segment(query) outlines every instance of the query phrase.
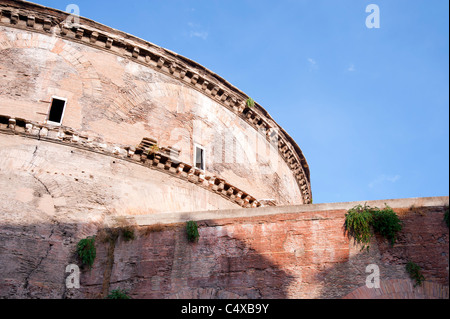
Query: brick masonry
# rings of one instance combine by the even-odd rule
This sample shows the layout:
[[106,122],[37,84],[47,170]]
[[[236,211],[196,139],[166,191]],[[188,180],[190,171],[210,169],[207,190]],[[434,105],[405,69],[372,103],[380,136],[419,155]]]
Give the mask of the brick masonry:
[[[112,286],[127,288],[138,297],[153,298],[172,298],[193,290],[215,289],[215,296],[232,294],[244,298],[288,298],[299,299],[372,298],[448,298],[448,229],[443,220],[445,207],[415,207],[413,203],[409,207],[395,208],[403,223],[403,229],[395,246],[391,247],[385,239],[378,236],[373,238],[369,252],[362,252],[343,233],[343,226],[346,210],[322,210],[283,214],[283,208],[275,208],[280,212],[261,216],[244,217],[199,221],[201,238],[198,244],[186,243],[184,229],[163,231],[144,236],[132,243],[118,242],[120,248],[116,251],[115,260],[122,260],[114,267]],[[420,265],[427,282],[424,286],[414,288],[404,266],[410,260]],[[367,277],[366,266],[376,264],[380,270],[382,289],[364,289]],[[126,260],[145,260],[144,266],[138,263],[131,267]],[[124,250],[128,251],[125,258],[120,254]],[[160,257],[159,250],[163,251],[164,258]],[[183,221],[188,216],[181,216],[179,220]]]
[[[76,222],[61,218],[56,214],[47,222],[42,219],[27,224],[11,221],[0,224],[0,263],[3,276],[0,280],[0,298],[101,298],[105,296],[105,287],[127,289],[133,298],[164,299],[181,298],[312,299],[367,298],[448,298],[448,228],[442,219],[449,197],[384,201],[392,206],[401,217],[404,227],[395,246],[390,248],[385,239],[375,236],[372,241],[370,250],[363,252],[342,232],[346,208],[359,203],[343,203],[289,207],[263,208],[208,212],[168,214],[167,219],[135,218],[135,240],[125,241],[122,234],[110,244],[100,232],[119,220],[122,225],[134,224],[131,220],[107,218],[108,223]],[[65,265],[81,263],[74,253],[77,241],[91,235],[97,235],[97,256],[92,270],[82,268],[80,289],[65,289]],[[415,288],[404,268],[409,259],[422,267],[426,280],[424,286]],[[381,289],[367,289],[365,285],[367,277],[366,266],[376,264],[380,268]],[[197,244],[188,243],[184,221],[197,216],[200,238]],[[242,217],[242,211],[248,212],[249,217]],[[373,207],[379,202],[367,203]],[[203,219],[209,214],[216,217]],[[222,211],[223,218],[217,218]]]

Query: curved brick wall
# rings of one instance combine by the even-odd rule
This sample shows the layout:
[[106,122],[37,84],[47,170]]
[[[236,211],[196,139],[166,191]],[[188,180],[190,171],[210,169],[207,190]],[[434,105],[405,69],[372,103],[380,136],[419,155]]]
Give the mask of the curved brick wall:
[[81,222],[91,219],[102,221],[105,215],[133,215],[180,211],[210,210],[228,208],[240,208],[239,204],[209,189],[188,181],[188,177],[169,173],[164,170],[136,164],[137,162],[109,156],[105,154],[68,146],[15,136],[5,136],[0,133],[0,174],[2,182],[0,189],[1,199],[10,203],[3,208],[3,213],[14,215],[17,210],[46,214],[66,215]]
[[194,62],[142,40],[83,18],[78,26],[68,26],[65,22],[68,15],[62,12],[30,3],[2,0],[0,4],[0,115],[42,125],[46,125],[52,96],[67,98],[67,104],[62,124],[63,130],[123,148],[135,148],[146,138],[157,141],[159,147],[177,150],[175,160],[193,166],[194,143],[204,146],[206,150],[206,173],[222,179],[227,183],[259,200],[269,200],[276,205],[308,204],[311,200],[310,178],[308,165],[300,149],[284,130],[258,104],[252,109],[245,107],[246,95],[215,74]]

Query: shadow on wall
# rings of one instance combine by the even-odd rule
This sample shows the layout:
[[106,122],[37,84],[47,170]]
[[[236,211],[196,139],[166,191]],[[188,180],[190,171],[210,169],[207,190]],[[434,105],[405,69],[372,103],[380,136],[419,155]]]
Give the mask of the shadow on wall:
[[[190,243],[187,238],[185,223],[169,225],[158,225],[135,228],[136,239],[128,242],[121,237],[115,242],[114,263],[110,278],[110,289],[126,289],[133,298],[146,299],[239,299],[243,298],[258,299],[270,296],[275,299],[287,299],[287,289],[292,281],[292,277],[246,243],[236,238],[223,226],[216,226],[203,222],[199,224],[200,239],[198,243]],[[106,264],[105,248],[100,248],[98,263],[87,276],[84,283],[86,296],[98,297],[98,289],[103,270],[102,264]]]
[[0,276],[0,298],[5,299],[58,299],[65,298],[67,292],[65,284],[66,275],[65,269],[68,264],[78,264],[75,248],[79,239],[89,236],[96,231],[96,225],[67,224],[56,222],[51,223],[33,224],[26,225],[14,224],[0,224]]
[[[232,299],[247,298],[256,299],[270,296],[276,299],[287,299],[286,288],[290,286],[291,277],[253,249],[224,232],[219,236],[208,232],[208,228],[201,228],[201,239],[198,244],[189,243],[186,237],[184,224],[135,228],[135,240],[126,241],[122,234],[110,241],[106,238],[100,238],[97,225],[84,225],[55,223],[23,226],[9,225],[0,225],[0,298],[9,299],[90,299],[105,298],[112,289],[125,289],[132,298],[147,299]],[[78,241],[94,234],[99,236],[96,241],[96,258],[92,269],[82,265],[75,251]],[[80,289],[66,289],[66,279],[69,273],[65,273],[66,265],[76,264],[81,268],[80,281]]]
[[[449,279],[448,275],[449,255],[449,232],[444,220],[444,212],[449,207],[439,207],[417,208],[413,207],[395,210],[402,222],[403,230],[399,232],[396,244],[392,247],[388,240],[377,234],[372,238],[369,251],[361,251],[359,247],[353,245],[351,240],[350,258],[347,263],[336,264],[320,274],[320,279],[323,283],[323,288],[320,299],[328,299],[334,297],[348,299],[449,299]],[[416,282],[412,280],[406,270],[406,264],[411,261],[419,265],[426,281],[421,285],[416,286]],[[367,277],[373,284],[373,264],[379,269],[380,288],[367,288],[366,283]]]
[[[104,298],[112,289],[125,289],[132,298],[147,299],[302,299],[375,298],[419,298],[442,296],[446,286],[448,297],[448,228],[442,220],[443,208],[430,208],[416,212],[405,211],[403,216],[404,226],[397,243],[393,248],[382,238],[373,238],[369,253],[363,253],[343,236],[343,212],[319,212],[300,214],[199,222],[200,239],[198,243],[187,242],[185,223],[134,228],[134,240],[127,241],[122,232],[108,238],[108,233],[99,233],[101,225],[52,222],[27,225],[0,224],[0,298],[50,298],[55,299],[66,298],[83,299]],[[66,289],[66,266],[70,264],[82,265],[75,253],[78,240],[97,234],[96,246],[97,255],[92,269],[81,268],[80,289]],[[420,265],[428,282],[423,290],[411,290],[404,266],[409,258]],[[383,289],[376,291],[363,291],[367,276],[366,267],[371,264],[379,266]],[[435,289],[442,289],[436,295]]]

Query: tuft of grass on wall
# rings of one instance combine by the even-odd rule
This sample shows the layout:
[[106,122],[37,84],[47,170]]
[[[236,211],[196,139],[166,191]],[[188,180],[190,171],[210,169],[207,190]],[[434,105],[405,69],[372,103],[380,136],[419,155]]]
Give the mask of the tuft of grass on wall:
[[116,290],[112,290],[108,296],[107,299],[131,299],[131,296],[130,298],[125,290],[117,289]]
[[250,108],[254,108],[255,106],[255,102],[252,98],[248,98],[246,102],[247,107]]
[[421,267],[411,261],[409,261],[406,266],[406,270],[412,279],[415,280],[415,284],[414,287],[420,286],[425,280],[425,278],[422,273],[421,268]]
[[123,237],[125,240],[126,241],[131,241],[135,239],[135,232],[133,227],[129,226],[127,227],[123,227],[121,230]]
[[137,227],[135,223],[130,219],[122,217],[120,218],[116,218],[116,225],[117,231],[121,234],[122,234],[123,239],[128,242],[134,240],[136,237],[136,233],[135,231]]

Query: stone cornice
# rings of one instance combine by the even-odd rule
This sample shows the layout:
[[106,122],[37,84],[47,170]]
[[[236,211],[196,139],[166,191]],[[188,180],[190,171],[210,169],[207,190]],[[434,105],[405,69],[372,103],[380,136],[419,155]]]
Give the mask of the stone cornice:
[[22,29],[29,31],[47,34],[109,52],[128,59],[159,71],[204,94],[216,102],[222,105],[243,119],[258,131],[263,133],[268,141],[272,141],[273,137],[278,137],[278,149],[280,154],[292,171],[302,194],[303,202],[307,204],[311,203],[312,197],[309,166],[300,148],[284,129],[275,122],[264,108],[257,103],[252,109],[246,106],[247,95],[216,74],[197,63],[185,57],[123,32],[111,28],[85,18],[80,17],[80,25],[67,26],[65,22],[70,15],[65,12],[24,1],[0,0],[0,25]]
[[129,146],[108,144],[98,139],[91,138],[78,133],[70,128],[57,126],[45,125],[22,119],[14,118],[8,116],[0,115],[0,134],[18,135],[26,138],[37,139],[41,141],[59,144],[101,154],[140,165],[162,172],[189,182],[195,184],[245,208],[253,208],[265,206],[260,201],[246,192],[228,183],[224,179],[210,175],[188,164],[178,161],[176,157],[177,152],[171,152],[171,149],[163,149],[153,152],[146,152],[142,146]]

